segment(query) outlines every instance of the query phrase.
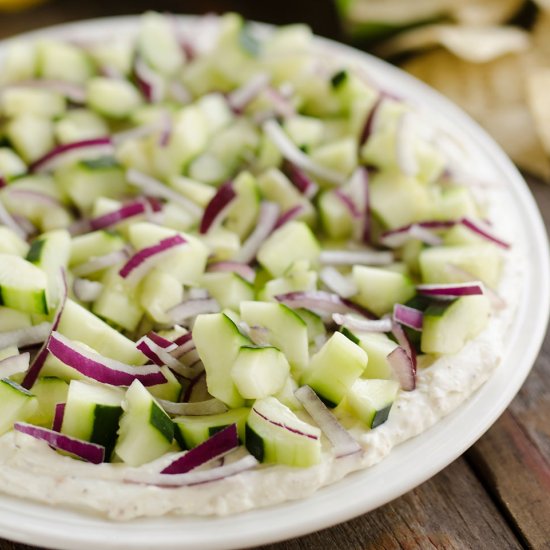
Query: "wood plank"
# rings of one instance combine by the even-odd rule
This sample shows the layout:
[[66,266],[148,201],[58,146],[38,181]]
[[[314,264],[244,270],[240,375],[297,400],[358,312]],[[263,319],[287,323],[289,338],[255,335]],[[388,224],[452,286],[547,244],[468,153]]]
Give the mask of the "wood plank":
[[427,550],[431,549],[452,550],[462,550],[466,548],[509,549],[522,548],[493,503],[464,460],[458,459],[434,478],[398,499],[370,513],[340,525],[310,535],[286,542],[264,546],[255,550],[345,549],[350,550]]

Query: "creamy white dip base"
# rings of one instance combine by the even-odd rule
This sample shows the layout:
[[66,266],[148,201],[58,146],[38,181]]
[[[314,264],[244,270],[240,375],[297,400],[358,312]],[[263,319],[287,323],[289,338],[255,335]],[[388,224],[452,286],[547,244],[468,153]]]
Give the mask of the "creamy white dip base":
[[462,403],[487,380],[501,361],[505,338],[519,298],[521,276],[517,250],[506,254],[507,258],[499,291],[507,300],[507,308],[494,312],[486,331],[470,342],[456,355],[441,357],[430,366],[418,372],[416,390],[399,394],[386,423],[371,431],[353,427],[351,431],[364,448],[364,453],[334,460],[327,444],[321,464],[308,468],[294,468],[283,466],[262,466],[223,480],[189,487],[165,488],[127,483],[124,478],[137,471],[158,472],[162,465],[171,461],[170,455],[136,469],[119,464],[92,465],[58,454],[45,443],[23,434],[11,431],[0,438],[0,488],[5,493],[46,503],[97,512],[114,520],[127,520],[141,516],[184,515],[227,515],[309,496],[321,487],[335,482],[351,472],[374,465],[390,453],[392,447],[423,432]]

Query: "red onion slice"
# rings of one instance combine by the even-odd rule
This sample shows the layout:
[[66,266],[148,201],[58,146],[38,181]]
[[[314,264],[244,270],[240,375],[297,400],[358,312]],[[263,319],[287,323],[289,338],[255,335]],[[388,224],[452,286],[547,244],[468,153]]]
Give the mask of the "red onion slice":
[[388,251],[362,250],[322,250],[319,259],[322,264],[329,265],[388,265],[394,262],[395,258],[392,252]]
[[326,266],[321,269],[319,275],[320,279],[329,290],[344,298],[349,298],[357,294],[358,290],[357,287],[350,277],[342,274],[335,268],[331,266]]
[[313,181],[299,168],[294,164],[288,161],[285,164],[285,170],[290,180],[303,196],[311,200],[317,193],[320,187]]
[[292,292],[275,296],[276,300],[293,308],[303,308],[332,314],[337,313],[358,313],[367,318],[373,318],[372,314],[364,308],[350,301],[335,294],[323,291],[306,291],[302,292]]
[[27,231],[7,210],[0,199],[0,224],[4,225],[14,232],[17,236],[24,240],[26,240],[29,234],[30,234],[34,231]]
[[334,195],[344,206],[348,210],[351,217],[356,220],[361,218],[362,214],[355,203],[348,194],[341,189],[334,190]]
[[0,379],[4,378],[8,378],[15,374],[19,374],[28,370],[30,363],[30,354],[27,352],[25,353],[8,357],[0,361]]
[[415,389],[416,385],[416,369],[410,356],[401,346],[397,346],[387,357],[388,361],[402,389],[406,391],[411,391]]
[[7,186],[7,183],[5,178],[1,175],[0,176],[0,189],[1,189]]
[[414,308],[401,304],[394,304],[393,317],[394,321],[418,331],[421,331],[423,327],[423,312]]
[[127,260],[129,256],[129,250],[126,248],[109,253],[105,255],[94,258],[84,263],[76,265],[72,269],[73,274],[77,277],[85,277],[99,271],[118,264]]
[[412,371],[414,377],[416,376],[417,360],[416,351],[403,327],[397,323],[392,322],[392,333],[399,346],[404,349],[409,358],[410,358]]
[[417,239],[430,245],[438,245],[442,242],[439,236],[434,234],[433,231],[444,230],[453,227],[458,222],[452,221],[445,221],[433,220],[410,224],[391,230],[384,232],[380,238],[380,243],[385,246],[392,248],[396,248],[401,246],[411,239]]
[[340,458],[354,454],[362,451],[362,447],[340,423],[332,413],[309,386],[302,386],[293,393],[333,446],[336,457]]
[[168,187],[160,181],[135,169],[129,169],[126,173],[126,178],[129,183],[138,187],[148,195],[162,198],[180,205],[195,218],[200,218],[203,213],[202,209],[192,201]]
[[187,452],[175,460],[161,471],[161,474],[175,475],[180,474],[184,474],[214,459],[224,455],[239,446],[239,441],[236,424],[231,424],[213,435],[205,441]]
[[65,411],[66,403],[58,403],[55,407],[55,412],[52,426],[52,430],[56,432],[60,432],[62,427],[63,419]]
[[256,414],[263,419],[271,424],[284,429],[294,434],[309,438],[309,439],[318,440],[319,438],[318,436],[310,433],[306,433],[302,431],[287,425],[281,422],[279,422],[269,418],[260,412],[254,407],[250,411]]
[[99,297],[103,290],[104,286],[103,284],[97,281],[92,281],[87,279],[75,278],[73,285],[73,291],[77,299],[83,302],[93,302]]
[[233,261],[220,261],[208,265],[207,270],[208,273],[217,272],[230,272],[235,273],[250,283],[253,283],[256,275],[254,269],[248,265],[249,264]]
[[264,132],[279,150],[284,158],[298,167],[314,176],[338,186],[345,184],[345,179],[343,175],[327,168],[315,162],[298,148],[290,139],[281,127],[275,120],[271,119],[264,122],[262,127]]
[[478,281],[474,281],[470,282],[445,284],[425,284],[417,285],[416,289],[419,294],[439,299],[446,300],[444,299],[453,300],[465,296],[479,295],[484,294],[484,286],[482,282]]
[[193,98],[191,92],[179,81],[177,80],[170,83],[169,86],[168,91],[171,98],[182,105],[185,105],[191,102]]
[[136,346],[141,352],[158,366],[161,367],[165,365],[169,367],[174,372],[186,378],[191,379],[204,369],[202,364],[191,367],[185,365],[177,359],[166,349],[156,343],[148,337],[144,336],[138,341]]
[[343,315],[339,313],[336,313],[331,316],[333,320],[337,325],[344,326],[353,331],[362,332],[375,332],[384,333],[392,331],[392,322],[390,318],[374,319],[362,319],[352,315]]
[[88,158],[91,152],[95,156],[110,156],[114,154],[114,148],[112,140],[109,136],[82,140],[57,146],[43,156],[32,163],[29,167],[29,172],[40,172],[52,170],[68,155],[78,155],[78,158]]
[[274,227],[274,230],[281,227],[290,221],[296,219],[304,213],[305,209],[304,205],[299,204],[291,208],[279,216]]
[[232,181],[228,181],[221,186],[206,207],[201,221],[199,230],[201,234],[205,234],[211,229],[219,227],[226,217],[233,202],[237,198],[237,194],[234,188]]
[[152,331],[147,334],[147,337],[157,345],[164,349],[166,352],[171,352],[178,348],[178,344],[167,339],[161,336],[153,331]]
[[15,346],[22,348],[38,344],[41,344],[46,341],[52,328],[52,324],[48,322],[43,322],[38,325],[23,328],[8,332],[0,333],[0,350],[11,346]]
[[277,224],[279,213],[279,206],[275,203],[264,201],[261,204],[257,224],[253,231],[243,244],[233,260],[248,264],[255,259],[257,253],[262,244],[272,232]]
[[190,319],[195,317],[200,314],[213,313],[219,312],[221,308],[216,300],[211,298],[204,299],[188,300],[168,310],[168,314],[174,323],[179,324]]
[[83,375],[99,382],[116,386],[130,386],[133,381],[137,379],[145,386],[151,386],[165,383],[167,379],[156,365],[139,366],[128,365],[110,358],[105,357],[65,337],[55,330],[50,337],[47,348],[52,355],[68,366],[74,369]]
[[135,253],[124,265],[119,271],[119,275],[129,283],[135,285],[153,268],[171,254],[175,248],[187,244],[187,241],[181,235],[178,234],[164,239],[154,245],[142,249]]
[[30,436],[36,439],[43,440],[56,449],[61,450],[93,464],[99,464],[104,462],[105,454],[105,447],[92,443],[71,437],[46,428],[39,427],[23,422],[16,422],[13,427],[17,431]]
[[90,230],[97,230],[109,228],[129,218],[144,214],[150,209],[154,212],[158,212],[162,209],[162,205],[156,200],[145,198],[127,203],[118,209],[100,216],[90,219],[89,224]]
[[162,101],[164,97],[166,87],[163,78],[147,65],[145,61],[139,56],[136,59],[134,66],[134,73],[138,87],[149,103],[158,103]]
[[237,461],[212,469],[199,471],[193,471],[182,474],[149,474],[141,471],[131,475],[126,476],[125,480],[132,483],[141,484],[152,485],[164,487],[173,487],[190,486],[222,480],[249,470],[259,464],[258,462],[252,455],[248,455]]
[[486,224],[479,220],[475,220],[466,217],[461,219],[461,223],[476,234],[500,247],[506,249],[510,249],[511,245],[493,234],[489,226],[488,228]]
[[224,413],[228,410],[227,406],[221,401],[215,398],[214,398],[203,401],[197,402],[176,403],[160,399],[157,400],[168,414],[178,416],[204,416]]
[[242,113],[245,109],[269,84],[271,78],[268,73],[258,73],[253,76],[242,86],[233,91],[228,95],[227,100],[229,105],[234,112],[238,114]]
[[378,113],[385,98],[382,94],[377,99],[370,111],[368,115],[361,133],[359,141],[359,145],[362,146],[365,144],[373,133],[376,127],[377,117]]
[[43,205],[50,208],[64,208],[64,207],[60,200],[46,193],[31,189],[17,188],[9,187],[6,192],[10,198],[27,202],[31,202],[39,205]]

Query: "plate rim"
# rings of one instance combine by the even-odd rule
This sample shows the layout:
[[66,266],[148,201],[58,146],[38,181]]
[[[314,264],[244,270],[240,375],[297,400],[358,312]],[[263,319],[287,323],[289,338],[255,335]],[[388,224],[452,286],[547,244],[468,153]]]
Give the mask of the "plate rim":
[[[419,485],[450,464],[486,432],[508,406],[525,381],[537,357],[545,336],[550,312],[550,258],[546,229],[537,205],[525,181],[511,161],[487,133],[452,102],[417,79],[373,56],[332,40],[315,36],[317,42],[360,62],[385,79],[400,81],[412,88],[413,96],[419,95],[462,132],[469,135],[483,150],[488,162],[505,175],[507,192],[518,199],[518,221],[526,224],[525,232],[531,237],[529,249],[539,254],[528,254],[534,263],[526,271],[523,281],[529,283],[536,279],[544,284],[537,288],[536,302],[540,307],[530,317],[523,302],[519,309],[519,316],[531,329],[523,353],[524,360],[521,368],[516,368],[508,382],[502,380],[502,363],[486,383],[456,410],[420,435],[401,444],[382,462],[368,469],[351,474],[339,482],[323,488],[307,499],[293,501],[232,516],[208,518],[185,518],[165,517],[125,522],[115,522],[61,508],[56,508],[0,494],[0,536],[20,542],[55,548],[74,548],[76,544],[83,550],[95,548],[100,543],[105,549],[136,548],[149,548],[152,542],[166,549],[220,550],[238,547],[242,548],[285,540],[335,525],[383,505]],[[418,450],[429,435],[448,429],[465,418],[464,409],[471,411],[498,381],[500,397],[485,413],[480,426],[455,441],[452,450],[445,450],[420,474],[404,482],[395,476],[388,480],[388,489],[381,498],[350,498],[347,490],[364,484],[365,478],[385,473],[398,465],[401,453],[412,458],[421,456],[425,449]],[[0,52],[11,42],[65,34],[84,28],[102,27],[106,29],[116,25],[134,26],[140,15],[126,15],[69,22],[30,31],[0,41]],[[55,531],[46,519],[20,522],[19,506],[37,513],[58,517]],[[324,508],[325,503],[335,497],[346,498],[338,510]],[[513,321],[516,329],[506,348],[521,339],[517,329],[518,319]],[[181,21],[195,20],[201,16],[177,15]],[[222,527],[230,528],[235,523],[241,525],[229,534]],[[527,284],[532,301],[535,286]],[[308,508],[310,513],[299,517],[298,512]],[[169,525],[173,526],[159,538],[159,533]],[[208,529],[213,522],[221,529]],[[195,531],[189,533],[189,525],[194,525]],[[181,539],[182,535],[190,536],[186,542]],[[257,24],[265,29],[273,25]],[[91,524],[84,530],[81,523]],[[252,533],[242,526],[253,527]],[[15,503],[15,512],[9,515]],[[202,527],[207,535],[201,536]],[[97,525],[105,526],[104,532]],[[74,531],[68,533],[69,525]]]

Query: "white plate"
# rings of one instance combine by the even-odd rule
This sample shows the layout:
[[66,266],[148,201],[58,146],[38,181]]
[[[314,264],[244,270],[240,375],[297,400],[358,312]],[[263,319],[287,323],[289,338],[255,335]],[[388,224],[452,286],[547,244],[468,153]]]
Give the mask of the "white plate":
[[[458,109],[431,89],[390,65],[355,50],[320,38],[319,45],[363,65],[384,89],[398,91],[399,95],[439,115],[463,143],[467,143],[485,175],[508,187],[507,200],[512,205],[517,219],[511,223],[519,228],[518,241],[528,259],[525,269],[523,296],[507,342],[506,358],[489,381],[462,406],[423,434],[398,446],[383,462],[365,471],[354,473],[336,484],[323,489],[307,499],[224,518],[159,518],[117,523],[59,508],[50,507],[0,495],[0,536],[25,543],[62,549],[148,549],[152,548],[186,550],[242,548],[294,537],[327,527],[367,512],[405,493],[437,473],[460,455],[482,435],[506,408],[521,386],[535,360],[545,332],[550,307],[548,246],[545,229],[535,203],[525,183],[509,159],[482,130]],[[137,22],[135,17],[123,17],[69,24],[27,34],[18,38],[31,39],[41,35],[82,39],[130,32]],[[6,41],[0,45],[0,57],[5,46]]]

